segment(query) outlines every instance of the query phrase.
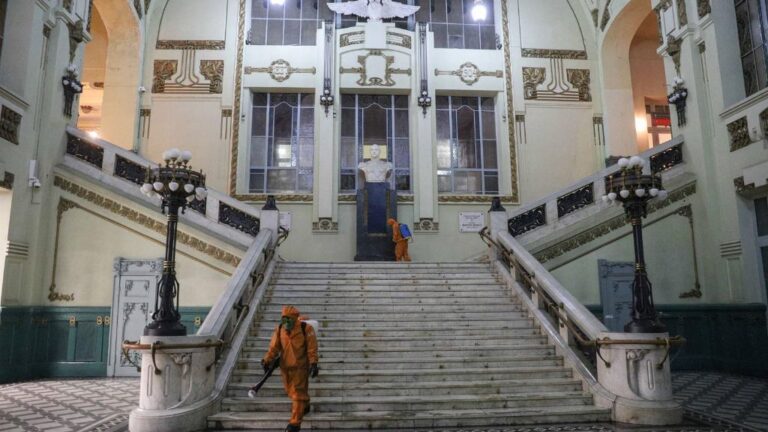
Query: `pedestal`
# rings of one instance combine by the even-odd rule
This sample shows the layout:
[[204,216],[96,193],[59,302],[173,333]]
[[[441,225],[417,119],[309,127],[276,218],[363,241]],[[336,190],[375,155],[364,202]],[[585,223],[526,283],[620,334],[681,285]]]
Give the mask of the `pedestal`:
[[396,191],[391,190],[388,183],[374,183],[366,182],[363,189],[357,191],[357,252],[354,261],[394,261],[394,246],[391,228],[387,223],[388,218],[397,219],[397,204]]
[[663,339],[668,337],[667,333],[644,334],[632,333],[601,333],[598,339],[607,338],[618,341],[628,339],[628,344],[603,345],[599,347],[602,356],[610,365],[597,358],[598,378],[601,385],[617,397],[613,402],[613,420],[625,423],[649,425],[673,425],[682,422],[682,406],[673,399],[669,356],[667,351],[670,347],[654,345],[633,343],[629,341]]

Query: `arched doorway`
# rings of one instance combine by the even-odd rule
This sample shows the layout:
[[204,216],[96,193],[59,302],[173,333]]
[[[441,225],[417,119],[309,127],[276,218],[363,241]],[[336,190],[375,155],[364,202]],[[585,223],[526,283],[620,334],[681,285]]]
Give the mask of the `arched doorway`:
[[83,94],[80,95],[79,108],[78,127],[127,149],[133,147],[139,96],[141,53],[139,22],[135,12],[127,0],[94,0],[90,32],[93,39],[86,46],[84,55],[82,80],[84,84]]
[[601,47],[601,66],[604,88],[604,118],[607,150],[609,156],[631,155],[636,154],[671,138],[668,104],[666,100],[667,90],[663,59],[655,52],[661,43],[656,16],[648,1],[634,0],[625,6],[606,30]]

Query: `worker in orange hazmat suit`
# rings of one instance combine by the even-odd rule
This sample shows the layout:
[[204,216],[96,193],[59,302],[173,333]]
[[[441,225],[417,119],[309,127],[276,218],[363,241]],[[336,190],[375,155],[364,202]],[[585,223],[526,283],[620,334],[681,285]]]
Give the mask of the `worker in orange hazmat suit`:
[[285,432],[299,432],[303,416],[309,412],[309,407],[308,380],[310,375],[314,378],[319,374],[317,338],[313,327],[299,320],[300,313],[296,307],[288,305],[283,307],[281,322],[273,333],[268,350],[261,363],[265,371],[278,355],[281,357],[279,365],[286,393],[292,401],[291,417]]
[[400,229],[400,225],[395,219],[389,218],[387,222],[392,228],[393,237],[393,241],[395,244],[395,261],[406,261],[410,262],[411,259],[408,253],[408,239],[403,237]]

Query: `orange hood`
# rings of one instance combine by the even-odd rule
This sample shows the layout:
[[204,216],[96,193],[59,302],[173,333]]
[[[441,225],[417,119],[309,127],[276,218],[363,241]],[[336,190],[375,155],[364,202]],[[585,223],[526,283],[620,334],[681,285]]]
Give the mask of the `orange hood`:
[[300,314],[299,310],[295,307],[291,305],[284,305],[282,309],[282,316],[285,316],[290,317],[297,320]]

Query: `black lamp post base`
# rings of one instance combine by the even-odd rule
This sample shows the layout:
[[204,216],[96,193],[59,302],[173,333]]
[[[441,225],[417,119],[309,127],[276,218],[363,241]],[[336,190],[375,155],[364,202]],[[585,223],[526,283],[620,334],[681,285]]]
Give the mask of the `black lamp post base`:
[[667,331],[666,326],[657,320],[651,319],[642,319],[638,320],[634,320],[625,325],[624,331],[628,333],[663,333]]
[[187,330],[185,326],[178,321],[153,321],[144,328],[144,336],[187,336]]

